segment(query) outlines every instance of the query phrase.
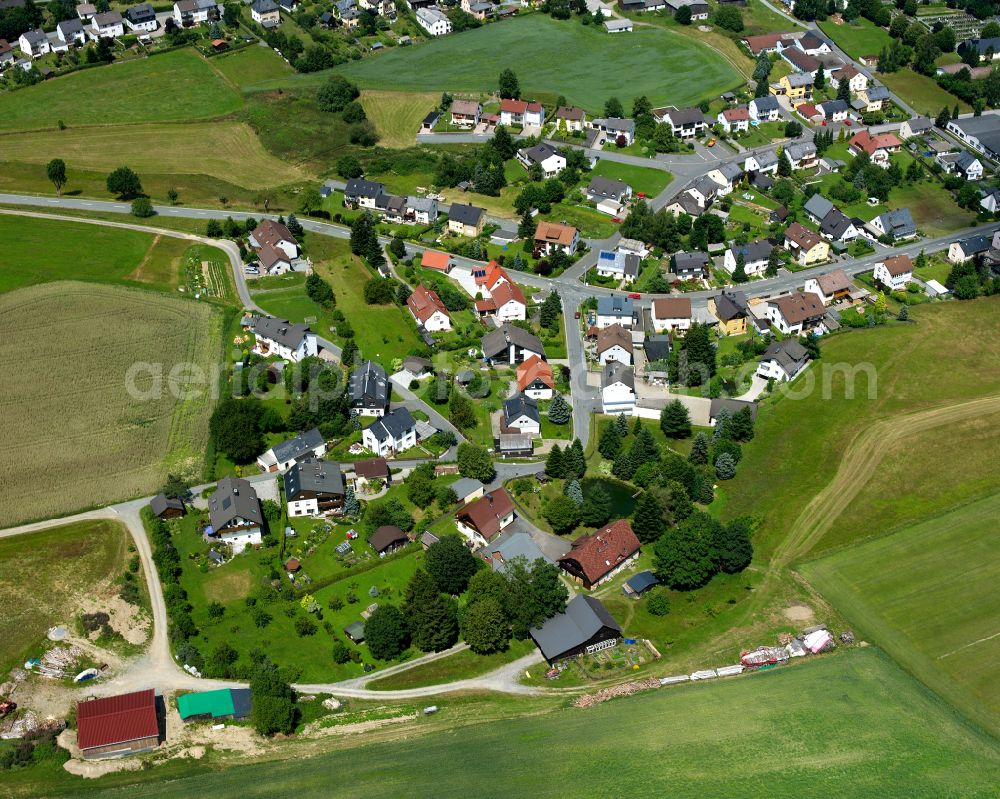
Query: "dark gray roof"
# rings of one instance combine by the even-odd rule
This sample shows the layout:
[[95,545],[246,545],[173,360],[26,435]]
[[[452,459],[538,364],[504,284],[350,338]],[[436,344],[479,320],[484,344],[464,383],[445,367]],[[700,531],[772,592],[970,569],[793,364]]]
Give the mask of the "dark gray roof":
[[345,192],[345,196],[350,197],[362,197],[375,199],[381,194],[385,193],[385,187],[382,183],[361,178],[353,178],[347,181]]
[[588,186],[588,192],[601,197],[619,200],[627,191],[629,187],[627,183],[620,180],[607,178],[602,176],[594,176]]
[[710,419],[717,418],[720,411],[724,409],[733,414],[741,410],[745,407],[749,407],[753,419],[757,418],[757,404],[754,402],[749,402],[737,399],[721,398],[715,398],[711,400],[710,411]]
[[677,252],[672,257],[672,264],[676,274],[686,271],[703,270],[708,260],[706,253],[694,251],[695,252]]
[[604,606],[598,599],[580,594],[576,596],[567,604],[565,612],[552,617],[539,626],[531,629],[531,635],[546,659],[551,660],[591,639],[602,627],[607,626],[621,633],[621,628]]
[[667,360],[670,350],[670,337],[666,334],[660,334],[658,335],[647,335],[643,343],[643,347],[648,361]]
[[831,237],[833,239],[839,241],[852,225],[853,221],[839,210],[835,208],[822,221],[820,228],[820,232]]
[[308,431],[301,433],[292,439],[286,440],[272,447],[272,451],[277,461],[281,463],[306,455],[324,444],[325,440],[316,427]]
[[270,339],[280,345],[295,350],[311,330],[307,325],[299,324],[294,324],[286,320],[273,317],[258,317],[254,323],[253,332],[257,335]]
[[915,224],[908,208],[902,208],[888,211],[880,215],[881,223],[887,234],[895,238],[913,235],[916,231]]
[[958,243],[967,257],[976,254],[988,251],[991,245],[991,240],[989,236],[982,235],[978,235],[959,240]]
[[774,360],[789,374],[796,372],[808,359],[808,354],[804,347],[795,339],[785,339],[785,340],[772,342],[759,360],[763,362]]
[[[71,18],[71,19],[60,21],[57,26],[58,30],[65,36],[71,35],[77,33],[83,32],[83,22],[78,18]],[[129,12],[133,11],[129,8]]]
[[869,101],[878,100],[882,100],[882,101],[890,99],[890,93],[887,87],[878,85],[869,87],[866,92],[866,95]]
[[357,366],[351,373],[348,390],[351,401],[354,407],[385,408],[389,405],[390,389],[387,374],[380,364],[367,360]]
[[975,163],[979,160],[976,157],[967,151],[962,150],[958,155],[954,162],[955,166],[959,169],[964,172]]
[[631,298],[621,294],[601,296],[598,300],[597,312],[598,316],[613,316],[632,319],[634,311],[634,304]]
[[525,158],[532,163],[540,163],[553,155],[562,156],[562,152],[546,142],[542,142],[530,148],[523,148],[518,152]]
[[[715,298],[716,314],[720,320],[727,322],[735,318],[747,315],[747,299],[745,293],[741,292],[735,292],[723,291],[719,296]],[[648,338],[647,340],[647,350],[648,348]]]
[[761,239],[741,245],[733,245],[732,250],[733,254],[736,259],[742,254],[746,264],[750,264],[760,262],[768,259],[773,249],[773,245],[767,239]]
[[994,154],[1000,153],[1000,115],[987,113],[979,117],[970,117],[950,121],[948,125],[959,129],[967,135],[971,136],[978,140],[985,149]]
[[908,120],[908,125],[912,133],[918,133],[932,128],[934,123],[929,118],[923,117],[916,117]]
[[822,221],[826,216],[834,208],[834,204],[828,199],[817,193],[812,195],[806,202],[803,207],[806,212],[816,219]]
[[122,23],[122,16],[120,12],[116,11],[110,11],[96,14],[93,19],[94,23],[97,27],[102,27],[114,25]]
[[846,101],[839,99],[826,101],[821,104],[824,115],[830,118],[836,113],[841,113],[849,111],[851,107]]
[[261,509],[255,490],[249,481],[240,478],[226,477],[219,481],[215,493],[209,498],[209,514],[212,528],[217,531],[228,526],[237,517],[259,524],[263,524]]
[[626,118],[597,118],[592,121],[592,126],[612,132],[629,133],[634,133],[635,124],[633,119]]
[[774,150],[768,150],[757,154],[754,157],[760,168],[763,169],[778,163],[778,157]]
[[626,583],[635,593],[640,594],[652,587],[659,584],[658,578],[654,575],[652,571],[647,570],[638,573],[629,579]]
[[669,118],[674,126],[687,125],[694,123],[702,123],[706,122],[705,115],[699,107],[690,107],[680,109],[672,108],[668,110],[665,115]]
[[150,506],[154,514],[158,516],[168,509],[184,510],[184,506],[183,501],[177,498],[168,498],[162,492],[151,499]]
[[485,212],[485,209],[471,205],[458,203],[454,203],[450,206],[449,215],[449,220],[457,222],[461,224],[474,226],[478,225]]
[[971,38],[963,42],[959,46],[958,50],[975,49],[978,54],[982,55],[992,48],[994,52],[1000,53],[1000,37],[992,37],[988,38]]
[[485,549],[481,553],[489,562],[494,571],[504,572],[515,558],[523,558],[529,565],[538,559],[551,564],[555,563],[540,548],[530,534],[524,531],[515,531],[508,533],[504,533]]
[[36,44],[47,40],[47,36],[43,30],[39,29],[35,29],[24,32],[22,35],[30,44]]
[[692,188],[697,190],[706,198],[713,198],[718,193],[719,185],[707,175],[703,175],[694,181]]
[[344,495],[344,483],[339,464],[335,462],[316,460],[310,458],[294,465],[285,476],[284,485],[287,501],[294,501],[302,492],[314,492],[320,494]]
[[277,4],[272,0],[256,0],[252,5],[252,10],[256,11],[258,14],[276,11],[278,8]]
[[486,334],[482,339],[482,349],[486,358],[491,358],[501,353],[506,352],[511,344],[544,356],[544,347],[539,338],[524,329],[506,322],[500,327]]
[[379,442],[391,439],[395,440],[401,438],[409,431],[416,427],[416,422],[407,408],[396,408],[367,427]]
[[602,373],[602,388],[605,388],[616,383],[620,382],[631,388],[634,391],[635,384],[634,379],[634,370],[630,367],[616,360],[610,360],[604,367]]
[[716,169],[723,177],[731,183],[732,182],[739,179],[743,174],[743,169],[738,163],[732,162],[720,164]]
[[450,485],[460,499],[479,490],[484,488],[484,484],[480,481],[474,478],[461,478]]
[[237,688],[233,689],[229,689],[234,710],[234,718],[239,719],[249,716],[251,711],[252,705],[251,692],[249,688]]
[[150,3],[141,3],[127,9],[126,14],[129,20],[134,23],[147,22],[155,19],[155,11]]
[[768,111],[780,109],[780,105],[776,97],[768,95],[760,98],[756,98],[752,101],[755,105],[758,112],[763,111]]
[[540,422],[539,412],[536,400],[521,393],[519,393],[505,401],[503,407],[505,420],[509,421],[514,420],[522,416],[526,416],[536,423]]

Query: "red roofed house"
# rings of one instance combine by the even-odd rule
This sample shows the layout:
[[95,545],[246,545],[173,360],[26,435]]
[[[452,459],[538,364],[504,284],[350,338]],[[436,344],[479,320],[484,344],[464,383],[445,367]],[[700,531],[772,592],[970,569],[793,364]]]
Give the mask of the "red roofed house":
[[483,297],[490,297],[494,289],[503,282],[512,282],[509,276],[503,268],[495,261],[491,261],[485,267],[481,266],[477,266],[473,267],[473,275],[478,291],[482,293]]
[[636,561],[640,553],[640,543],[627,519],[622,519],[575,541],[569,553],[559,560],[559,565],[569,576],[582,584],[585,588],[590,589],[607,581],[620,571]]
[[526,319],[526,299],[520,287],[510,281],[503,281],[496,284],[491,292],[490,297],[475,301],[475,308],[480,317],[491,316],[496,318],[498,322]]
[[407,299],[407,305],[416,322],[429,332],[451,331],[451,320],[447,310],[437,293],[419,284]]
[[754,57],[758,56],[762,52],[775,52],[779,50],[779,45],[784,47],[793,46],[795,41],[791,34],[785,33],[773,33],[760,35],[744,37],[742,40]]
[[456,512],[456,525],[459,531],[471,541],[476,548],[485,546],[498,537],[503,529],[514,521],[514,508],[512,499],[506,489],[501,488],[488,492],[481,498],[464,506]]
[[863,152],[868,154],[872,162],[887,169],[890,163],[889,157],[890,153],[897,152],[901,149],[902,143],[893,133],[878,134],[873,137],[867,129],[855,134],[850,141],[850,152],[856,156]]
[[795,111],[801,116],[808,121],[819,120],[824,116],[821,113],[813,103],[801,103],[795,107]]
[[152,689],[132,693],[80,702],[77,708],[77,743],[85,759],[107,758],[138,753],[155,749],[159,744],[159,726],[157,717],[155,693]]
[[267,274],[281,274],[290,270],[293,262],[299,256],[299,248],[298,243],[286,225],[266,218],[248,235],[248,240],[252,248],[256,251]]
[[506,126],[542,126],[545,117],[544,108],[540,103],[521,100],[503,99],[500,105],[500,123]]
[[750,115],[747,106],[739,106],[723,110],[718,116],[718,123],[728,132],[737,132],[749,130]]
[[451,258],[448,253],[430,250],[426,250],[422,255],[421,262],[421,267],[444,272],[446,275],[452,267]]
[[551,399],[554,391],[554,384],[553,371],[551,365],[540,359],[537,355],[533,355],[517,366],[516,375],[518,390],[527,396],[537,399]]
[[822,323],[826,310],[822,300],[817,294],[794,292],[768,301],[765,313],[767,317],[776,328],[784,335],[798,335],[811,331]]
[[575,227],[542,220],[537,225],[534,240],[536,250],[540,250],[543,254],[547,255],[557,250],[561,250],[569,256],[575,251],[579,240],[579,234]]

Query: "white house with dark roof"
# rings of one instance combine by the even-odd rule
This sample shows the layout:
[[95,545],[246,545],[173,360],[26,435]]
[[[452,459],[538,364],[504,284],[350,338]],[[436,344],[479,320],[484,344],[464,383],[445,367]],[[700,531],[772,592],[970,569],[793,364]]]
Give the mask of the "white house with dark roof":
[[[221,16],[220,5],[214,0],[176,0],[173,5],[173,18],[180,27],[189,27],[200,24],[219,20]],[[252,19],[265,27],[271,27],[252,13],[259,4],[268,4],[274,7],[274,14],[278,15],[278,7],[270,0],[257,0],[251,8]],[[265,15],[261,18],[266,21],[269,17]]]
[[602,369],[601,397],[602,397],[602,413],[616,415],[620,413],[630,415],[635,408],[636,398],[634,371],[631,367],[614,360],[606,363]]
[[747,276],[753,276],[762,275],[767,267],[773,247],[770,242],[765,239],[761,239],[741,245],[734,245],[726,250],[723,261],[723,268],[730,274],[734,274],[741,254],[744,260],[744,271]]
[[780,117],[780,105],[776,97],[770,95],[763,97],[754,99],[750,101],[749,108],[752,118],[759,122],[777,121]]
[[93,37],[97,38],[118,38],[125,34],[124,22],[121,13],[117,11],[108,11],[110,12],[99,13],[94,16],[92,20]]
[[288,471],[284,478],[284,489],[289,517],[316,516],[329,513],[336,514],[342,512],[345,496],[345,486],[339,463],[330,461],[306,459],[294,464]]
[[388,412],[391,392],[388,377],[384,368],[370,359],[356,365],[349,378],[347,391],[351,412],[363,416],[381,417]]
[[767,150],[759,153],[752,153],[748,155],[744,162],[744,168],[747,173],[757,173],[776,174],[779,160],[774,150]]
[[344,205],[353,208],[365,208],[374,210],[380,197],[386,193],[384,184],[376,181],[369,181],[362,178],[353,178],[348,180],[344,190]]
[[149,2],[132,6],[127,9],[125,13],[125,22],[130,30],[145,33],[156,31],[158,27],[158,23],[155,11]]
[[600,176],[594,176],[588,185],[586,191],[587,200],[597,203],[607,200],[611,200],[619,204],[627,202],[632,197],[632,187],[624,181]]
[[21,34],[18,40],[18,46],[23,54],[32,58],[37,58],[47,53],[51,52],[51,45],[47,35],[40,29],[32,29]]
[[218,482],[216,491],[210,497],[208,503],[210,526],[205,532],[206,537],[231,545],[234,554],[240,553],[248,546],[253,546],[261,543],[264,520],[260,502],[255,490],[250,482],[242,478],[226,477]]
[[744,173],[742,167],[737,163],[730,162],[721,164],[708,172],[707,176],[718,185],[717,194],[720,196],[724,196],[732,192],[742,178]]
[[803,346],[794,337],[780,341],[776,341],[771,343],[760,359],[756,374],[765,379],[773,379],[779,381],[788,381],[793,379],[805,368],[809,361],[808,353]]
[[294,437],[278,443],[257,458],[257,463],[263,472],[283,472],[307,458],[321,458],[327,451],[326,441],[317,428],[313,428]]
[[681,109],[670,107],[654,109],[653,113],[655,118],[670,125],[673,135],[678,138],[685,139],[693,138],[704,133],[708,128],[709,121],[699,107],[690,107]]
[[535,437],[540,436],[540,417],[536,400],[522,393],[519,393],[504,401],[503,405],[500,429],[501,434],[508,433],[518,433]]
[[540,167],[544,178],[553,178],[566,168],[567,160],[561,151],[544,141],[532,147],[519,149],[516,154],[517,159],[526,170],[537,164]]
[[483,336],[481,344],[484,359],[492,363],[504,363],[512,365],[521,363],[534,355],[545,361],[545,354],[544,347],[538,337],[520,327],[505,322],[499,327]]
[[365,447],[380,457],[387,457],[407,450],[417,445],[417,423],[406,408],[397,408],[376,420],[362,431],[362,442]]
[[637,279],[642,260],[637,254],[628,252],[615,252],[602,249],[598,254],[597,262],[595,267],[599,276],[616,278],[631,283]]
[[415,13],[418,22],[423,29],[431,36],[439,36],[446,35],[452,32],[452,24],[448,17],[436,6],[418,8]]
[[635,139],[635,125],[634,120],[627,118],[595,118],[589,124],[590,127],[599,131],[605,135],[608,141],[616,143],[619,138],[623,138],[625,146],[631,145]]
[[292,323],[287,320],[271,317],[257,317],[252,329],[256,339],[254,352],[265,357],[276,356],[288,361],[299,362],[305,358],[318,355],[317,336],[305,325]]
[[71,18],[71,19],[60,21],[57,26],[57,35],[62,42],[67,45],[84,45],[87,41],[87,34],[82,21],[78,18]]
[[635,310],[633,300],[629,297],[621,294],[604,295],[598,299],[596,319],[596,328],[601,329],[614,324],[620,324],[623,328],[631,329],[635,322]]
[[894,241],[906,240],[916,237],[918,233],[910,212],[908,208],[902,208],[887,211],[871,220],[869,224],[872,229],[876,231],[879,236],[886,236]]

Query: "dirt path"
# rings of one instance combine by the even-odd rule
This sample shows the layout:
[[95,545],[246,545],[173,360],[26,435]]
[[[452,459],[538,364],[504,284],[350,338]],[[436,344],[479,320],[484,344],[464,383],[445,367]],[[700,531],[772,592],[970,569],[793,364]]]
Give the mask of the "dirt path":
[[794,560],[807,555],[872,477],[889,447],[901,440],[931,429],[1000,410],[1000,394],[970,401],[881,420],[858,433],[844,452],[838,471],[828,485],[818,493],[797,518],[783,544],[775,553],[772,563],[772,567],[784,567]]

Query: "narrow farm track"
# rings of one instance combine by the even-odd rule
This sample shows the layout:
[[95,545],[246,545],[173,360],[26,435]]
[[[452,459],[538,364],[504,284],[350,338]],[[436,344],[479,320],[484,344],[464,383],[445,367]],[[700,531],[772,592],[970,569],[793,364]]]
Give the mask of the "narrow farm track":
[[837,473],[827,486],[818,493],[797,518],[783,544],[776,550],[771,567],[782,567],[808,554],[872,477],[889,447],[903,439],[943,425],[951,424],[1000,410],[1000,394],[978,399],[932,409],[907,415],[880,420],[857,434],[845,451]]

